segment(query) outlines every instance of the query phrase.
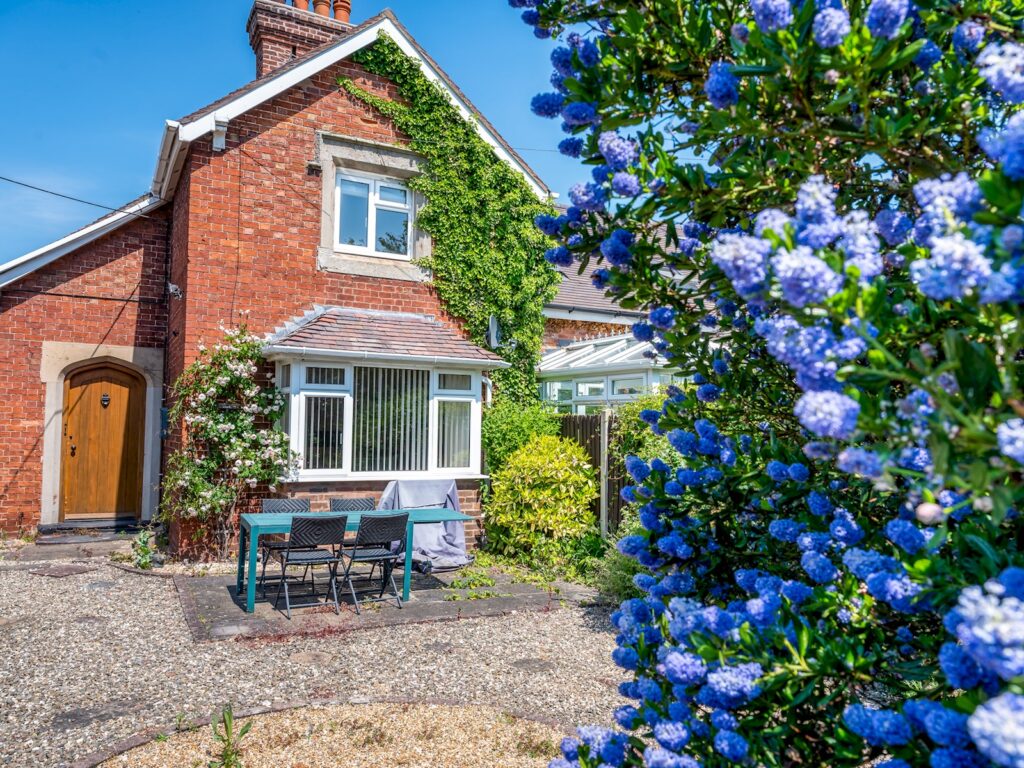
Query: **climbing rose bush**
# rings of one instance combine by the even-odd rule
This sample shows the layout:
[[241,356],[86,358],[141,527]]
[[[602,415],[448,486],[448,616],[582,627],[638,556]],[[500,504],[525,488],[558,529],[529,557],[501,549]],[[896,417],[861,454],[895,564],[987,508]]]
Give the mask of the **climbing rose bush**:
[[211,349],[201,345],[198,359],[187,368],[174,384],[175,403],[169,414],[170,423],[182,425],[182,446],[168,457],[161,511],[164,519],[193,519],[201,522],[205,530],[216,535],[221,554],[225,554],[232,529],[235,506],[243,494],[262,485],[273,487],[281,479],[293,476],[298,467],[297,458],[290,449],[288,436],[276,424],[284,412],[285,400],[273,379],[273,374],[261,374],[263,341],[243,327],[224,329],[224,338]]
[[631,702],[614,713],[620,728],[582,727],[551,766],[855,766],[955,768],[1024,767],[1024,556],[1021,552],[1024,446],[1021,303],[1024,299],[1024,40],[1024,7],[1008,2],[750,0],[736,3],[681,3],[671,0],[510,0],[539,38],[559,37],[550,90],[533,100],[535,114],[560,121],[567,136],[558,149],[586,164],[589,177],[571,190],[568,210],[537,219],[538,228],[560,241],[546,257],[562,267],[599,260],[594,283],[624,307],[649,313],[633,330],[694,381],[692,390],[670,389],[663,404],[640,415],[679,455],[680,462],[627,460],[643,529],[618,544],[645,569],[634,580],[645,596],[625,602],[614,615],[617,663],[632,674],[620,691]]

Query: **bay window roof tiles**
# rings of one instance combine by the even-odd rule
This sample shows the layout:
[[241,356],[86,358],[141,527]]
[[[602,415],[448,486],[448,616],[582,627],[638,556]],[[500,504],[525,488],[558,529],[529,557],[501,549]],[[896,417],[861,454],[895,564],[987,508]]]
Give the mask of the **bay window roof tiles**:
[[321,350],[328,353],[341,353],[401,356],[413,358],[444,358],[471,361],[478,360],[483,364],[503,363],[499,356],[461,337],[453,328],[431,316],[419,314],[380,311],[332,306],[319,306],[302,317],[290,322],[267,338],[267,345],[281,352],[293,347],[297,352]]

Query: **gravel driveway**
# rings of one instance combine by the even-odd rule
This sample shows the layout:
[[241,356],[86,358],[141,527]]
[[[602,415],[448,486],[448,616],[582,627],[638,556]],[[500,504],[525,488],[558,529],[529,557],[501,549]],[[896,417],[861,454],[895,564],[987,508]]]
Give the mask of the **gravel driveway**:
[[608,722],[619,699],[616,688],[623,675],[610,661],[613,639],[605,610],[572,607],[492,618],[386,628],[271,643],[256,641],[193,642],[172,581],[124,573],[98,559],[88,562],[97,569],[59,579],[31,574],[32,562],[0,563],[0,764],[21,767],[60,766],[123,739],[144,728],[174,724],[177,718],[202,717],[229,700],[241,708],[309,698],[440,700],[485,705],[568,724]]

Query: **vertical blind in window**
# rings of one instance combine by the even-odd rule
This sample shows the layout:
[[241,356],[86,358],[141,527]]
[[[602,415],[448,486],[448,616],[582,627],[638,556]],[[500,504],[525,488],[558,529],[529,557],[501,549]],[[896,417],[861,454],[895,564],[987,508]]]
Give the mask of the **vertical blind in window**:
[[438,401],[438,467],[443,468],[464,468],[470,466],[471,403],[467,401],[443,401]]
[[352,440],[352,470],[357,472],[425,471],[428,467],[429,436],[429,371],[421,370],[356,367],[354,371],[354,420]]
[[306,368],[306,383],[312,385],[345,386],[345,372],[344,368],[329,367],[315,367],[311,366]]
[[305,419],[305,438],[304,465],[306,469],[343,469],[344,421],[344,397],[310,396],[306,398]]

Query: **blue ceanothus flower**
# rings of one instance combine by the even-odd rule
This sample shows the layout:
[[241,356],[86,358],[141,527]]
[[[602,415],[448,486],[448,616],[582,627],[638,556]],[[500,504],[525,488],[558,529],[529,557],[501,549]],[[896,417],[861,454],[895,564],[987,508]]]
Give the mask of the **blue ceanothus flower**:
[[1024,418],[1013,418],[999,425],[996,430],[997,439],[1000,452],[1005,456],[1020,464],[1024,464]]
[[709,73],[704,89],[710,103],[717,109],[725,109],[738,103],[739,97],[738,86],[739,82],[733,73],[731,64],[723,61],[713,63],[710,67]]
[[1024,179],[1024,113],[1018,113],[1012,115],[1002,130],[987,129],[982,131],[978,138],[979,144],[992,160],[1000,164],[1003,172],[1007,177],[1017,180]]
[[873,37],[891,39],[897,36],[909,12],[910,5],[909,0],[873,0],[868,9],[866,24]]
[[956,27],[953,37],[954,49],[963,56],[968,56],[978,51],[983,44],[986,34],[986,29],[984,25],[972,20],[967,20]]
[[791,0],[750,0],[750,5],[756,24],[763,33],[771,33],[789,26],[794,20]]
[[902,714],[890,710],[869,708],[859,704],[848,706],[844,713],[844,721],[851,730],[871,745],[878,747],[903,745],[909,742],[913,735],[909,722]]
[[723,234],[718,236],[711,250],[711,258],[733,284],[739,294],[745,298],[753,298],[762,290],[767,279],[767,259],[772,250],[772,245],[766,240],[735,234]]
[[608,166],[614,171],[621,171],[636,163],[639,158],[639,145],[635,141],[624,138],[614,131],[607,131],[600,134],[598,138],[598,149]]
[[813,25],[813,34],[816,43],[823,48],[833,48],[839,46],[851,30],[849,16],[845,9],[834,7],[825,7],[816,14]]
[[849,439],[856,429],[860,406],[855,400],[843,394],[832,391],[814,391],[805,393],[797,402],[793,411],[802,425],[815,435],[839,440]]
[[978,56],[976,63],[980,73],[993,89],[1000,93],[1005,100],[1013,104],[1024,103],[1024,46],[1010,42],[1005,43],[989,43]]
[[817,256],[807,246],[799,246],[792,250],[781,250],[770,261],[773,270],[781,286],[784,299],[793,306],[801,308],[810,304],[818,304],[836,294],[841,289],[843,281],[841,276],[835,273],[822,259]]
[[837,465],[841,471],[867,478],[876,478],[881,476],[884,468],[881,458],[870,450],[857,447],[852,447],[844,450],[838,456]]
[[958,231],[950,235],[931,238],[930,258],[914,261],[910,266],[911,277],[923,294],[937,300],[963,298],[967,292],[979,288],[987,283],[992,274],[992,262],[985,256],[983,247]]
[[957,638],[963,649],[980,668],[1007,681],[1024,674],[1024,600],[1011,592],[1007,592],[1005,585],[996,580],[983,585],[966,587],[961,593],[956,607],[947,615],[946,626]]
[[559,116],[565,103],[565,97],[559,93],[542,93],[534,97],[531,103],[532,112],[541,117],[554,119]]
[[1017,693],[1006,692],[980,705],[969,718],[967,726],[971,738],[979,751],[999,767],[1006,768],[1024,768],[1024,696]]
[[636,197],[641,193],[642,189],[638,177],[627,172],[618,172],[613,175],[611,183],[612,189],[615,194],[625,197]]

